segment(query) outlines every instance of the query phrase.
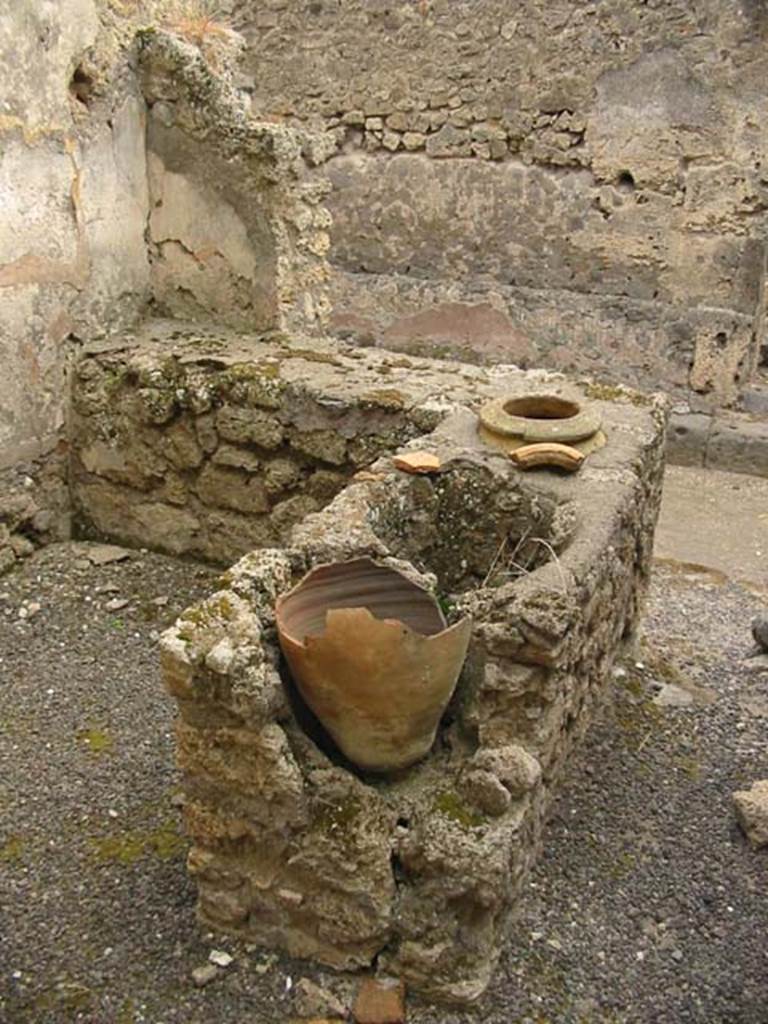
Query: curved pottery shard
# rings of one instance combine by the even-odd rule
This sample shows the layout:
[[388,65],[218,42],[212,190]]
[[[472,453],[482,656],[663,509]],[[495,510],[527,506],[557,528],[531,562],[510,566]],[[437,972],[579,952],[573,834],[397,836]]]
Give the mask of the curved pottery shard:
[[276,613],[279,640],[294,679],[303,698],[343,752],[355,764],[365,770],[384,772],[405,768],[427,754],[434,741],[439,721],[452,695],[466,654],[472,624],[467,617],[449,628],[435,599],[424,589],[409,580],[401,573],[365,557],[350,561],[319,566],[304,577],[295,588],[277,600]]
[[522,469],[529,469],[541,466],[549,467],[554,466],[573,472],[578,470],[586,457],[583,452],[572,446],[558,443],[536,443],[520,447],[510,453],[510,459]]

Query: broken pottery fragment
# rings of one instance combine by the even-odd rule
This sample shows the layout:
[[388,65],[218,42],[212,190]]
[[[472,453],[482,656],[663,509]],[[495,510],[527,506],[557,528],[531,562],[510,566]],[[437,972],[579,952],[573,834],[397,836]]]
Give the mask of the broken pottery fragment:
[[466,618],[449,627],[434,597],[400,572],[365,557],[353,560],[319,566],[306,575],[295,588],[277,600],[276,615],[280,644],[301,695],[344,754],[361,769],[389,772],[407,767],[426,755],[434,742],[438,724],[454,690],[466,653],[472,623]]
[[510,453],[510,459],[523,470],[543,466],[547,467],[554,466],[574,473],[580,467],[586,456],[582,452],[570,445],[555,443],[539,442],[527,445],[523,445]]
[[441,461],[439,457],[431,453],[424,451],[414,451],[393,456],[392,460],[395,467],[403,471],[416,474],[422,474],[435,472],[440,469]]
[[405,1024],[405,987],[401,979],[366,978],[362,983],[353,1008],[353,1016],[356,1024]]

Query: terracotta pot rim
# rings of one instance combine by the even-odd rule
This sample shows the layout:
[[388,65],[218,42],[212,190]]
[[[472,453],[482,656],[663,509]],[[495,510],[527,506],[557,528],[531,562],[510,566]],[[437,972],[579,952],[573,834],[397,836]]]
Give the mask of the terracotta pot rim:
[[363,607],[379,622],[394,623],[407,629],[416,636],[426,640],[442,636],[472,619],[466,615],[454,623],[449,624],[437,601],[427,588],[415,582],[400,570],[367,555],[362,555],[348,559],[319,563],[307,571],[295,585],[277,598],[275,605],[276,622],[279,633],[292,643],[305,649],[307,637],[318,638],[324,635],[325,630],[318,634],[308,634],[300,639],[286,627],[282,613],[285,603],[299,591],[311,577],[324,570],[347,567],[357,563],[366,564],[375,568],[398,576],[415,591],[423,593],[434,606],[434,610],[442,625],[442,629],[427,633],[414,628],[404,619],[390,616],[384,617],[378,616],[363,604],[338,606],[343,608]]

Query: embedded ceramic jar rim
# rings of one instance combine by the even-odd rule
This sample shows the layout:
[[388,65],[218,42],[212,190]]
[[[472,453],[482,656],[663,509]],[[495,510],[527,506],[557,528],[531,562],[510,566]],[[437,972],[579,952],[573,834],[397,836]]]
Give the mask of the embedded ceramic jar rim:
[[593,436],[599,430],[602,420],[600,413],[593,407],[584,405],[582,401],[549,393],[503,396],[486,403],[479,412],[480,421],[485,429],[498,436],[522,438],[527,442],[572,442],[584,440]]
[[466,654],[471,628],[469,617],[448,626],[433,595],[398,570],[364,557],[315,567],[297,585],[277,600],[276,611],[278,638],[293,679],[303,699],[347,758],[361,769],[378,772],[400,770],[423,758],[431,749],[442,716],[456,685]]

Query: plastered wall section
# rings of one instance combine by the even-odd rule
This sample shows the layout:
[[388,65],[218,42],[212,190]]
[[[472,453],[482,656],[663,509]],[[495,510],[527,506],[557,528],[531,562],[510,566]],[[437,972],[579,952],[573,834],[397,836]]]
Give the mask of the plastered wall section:
[[522,0],[514,5],[498,0],[318,0],[297,6],[281,0],[232,0],[230,14],[248,40],[246,85],[260,116],[319,127],[336,146],[325,168],[331,183],[334,330],[364,343],[554,366],[687,393],[700,410],[734,403],[760,357],[765,270],[766,148],[768,11],[755,0],[658,0],[629,4],[622,0]]
[[148,212],[144,104],[128,76],[100,94],[90,92],[87,57],[100,32],[99,14],[92,0],[58,0],[54,2],[6,3],[0,9],[0,50],[4,72],[0,108],[0,355],[3,370],[0,391],[0,558],[5,564],[33,538],[66,534],[67,518],[63,476],[68,366],[76,356],[80,340],[131,322],[148,297],[149,270],[144,238]]

